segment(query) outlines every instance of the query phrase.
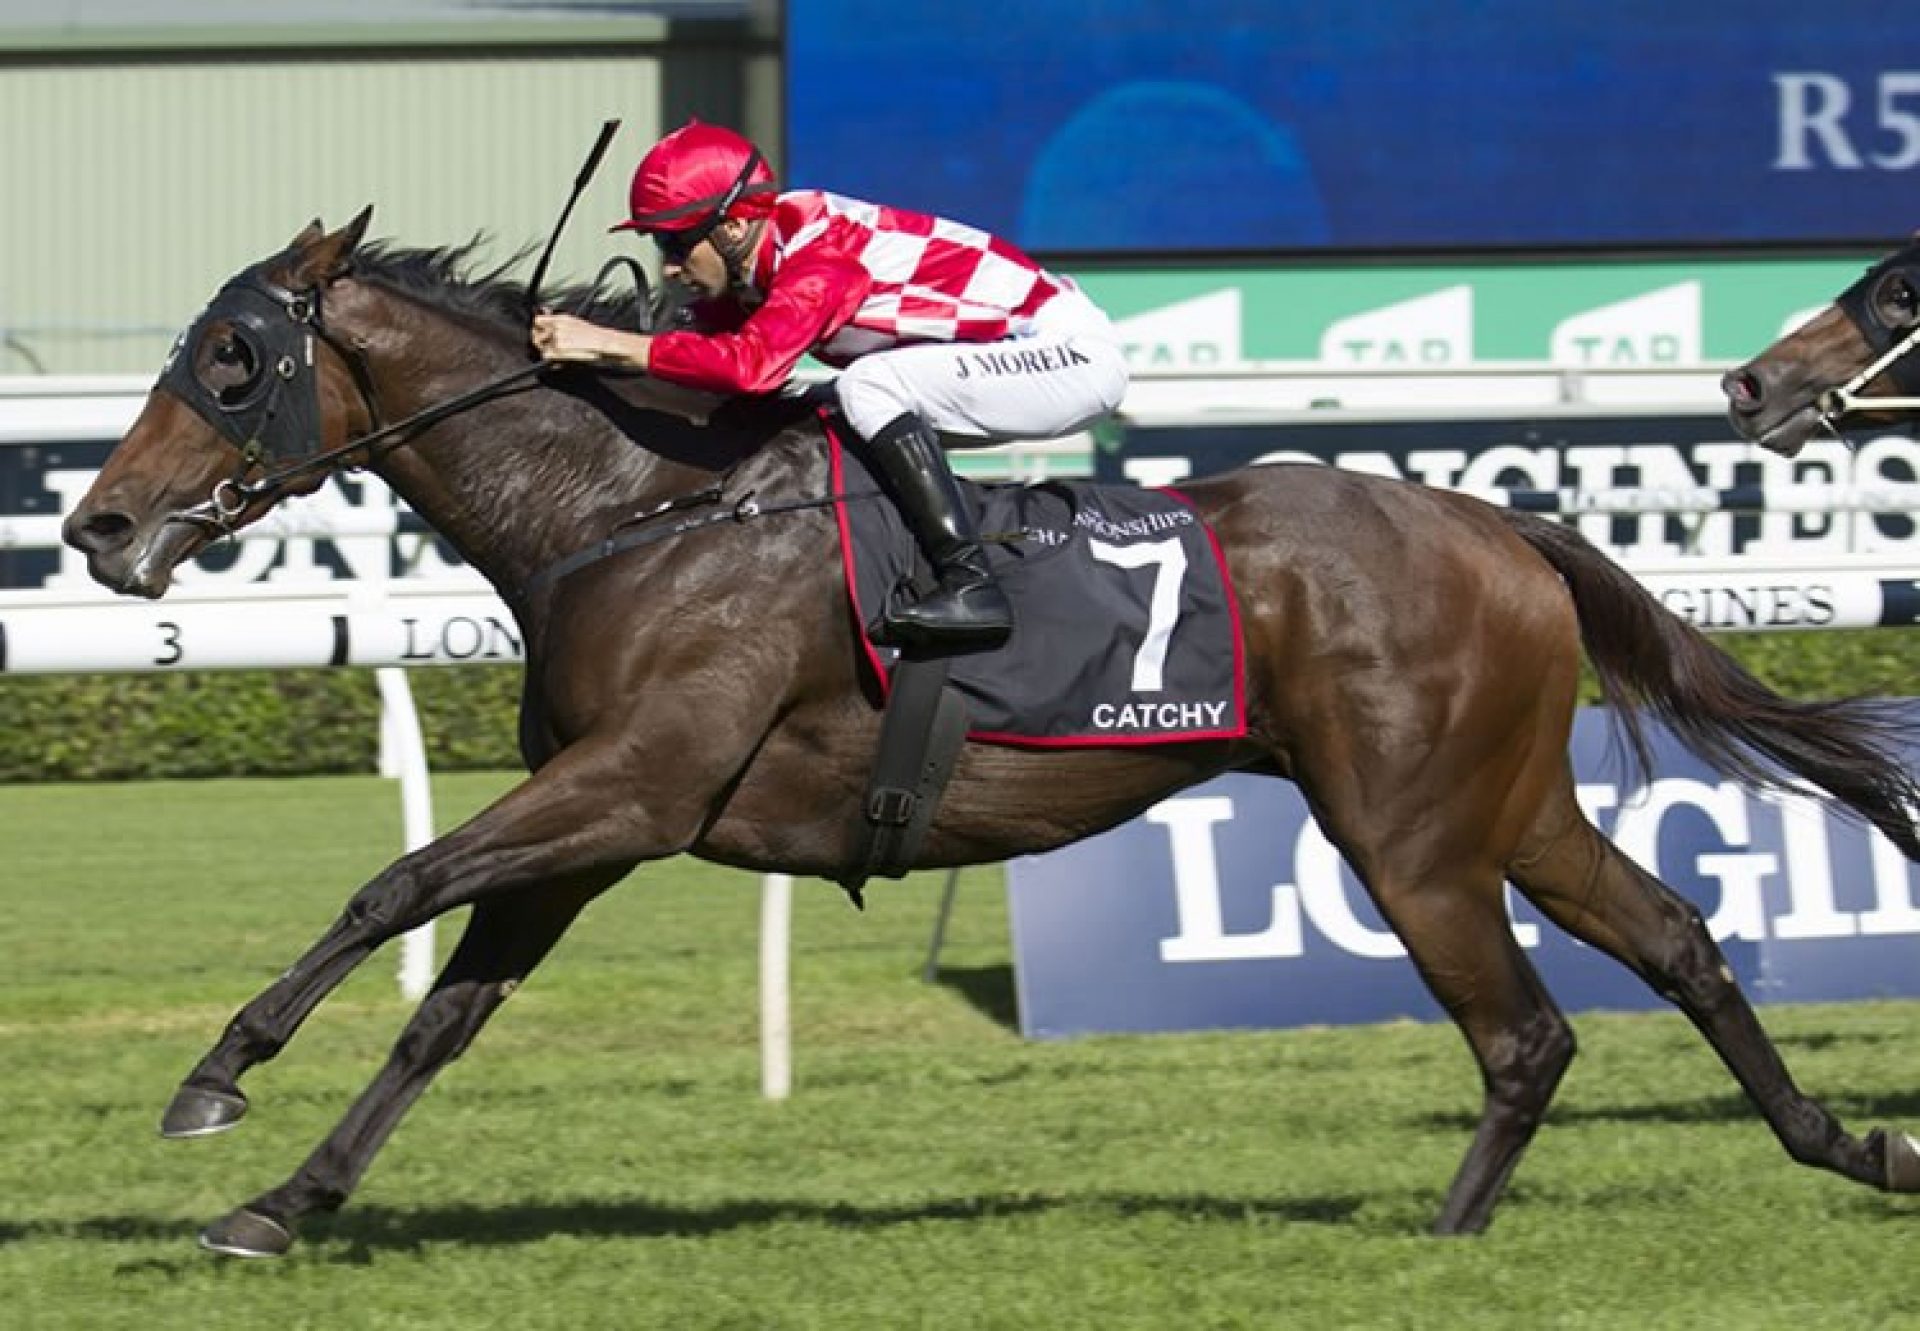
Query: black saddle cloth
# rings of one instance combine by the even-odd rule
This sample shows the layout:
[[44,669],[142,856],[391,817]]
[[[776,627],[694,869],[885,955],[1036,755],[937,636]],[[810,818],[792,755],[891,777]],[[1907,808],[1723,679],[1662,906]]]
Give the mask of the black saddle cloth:
[[[968,699],[973,739],[1019,745],[1102,746],[1233,738],[1245,734],[1243,646],[1231,584],[1212,533],[1178,492],[1052,480],[1030,484],[983,485],[961,482],[988,543],[989,562],[1015,607],[1016,627],[1006,646],[953,659],[950,682]],[[852,499],[838,506],[848,590],[857,619],[867,630],[867,658],[884,685],[893,655],[873,639],[894,598],[907,598],[913,578],[926,576],[925,561],[891,501],[858,498],[881,489],[856,453],[832,442],[835,493]]]

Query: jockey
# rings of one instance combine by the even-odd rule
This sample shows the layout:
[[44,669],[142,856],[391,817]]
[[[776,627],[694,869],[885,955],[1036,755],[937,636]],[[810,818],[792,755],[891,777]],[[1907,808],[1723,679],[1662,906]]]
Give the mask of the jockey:
[[759,149],[730,130],[694,121],[664,138],[645,155],[631,179],[629,218],[611,229],[649,233],[661,249],[664,275],[695,293],[692,328],[650,335],[611,330],[563,314],[541,313],[533,322],[532,343],[544,360],[632,368],[680,385],[725,394],[767,393],[783,386],[804,354],[838,368],[838,402],[939,578],[933,594],[889,613],[886,633],[900,645],[971,648],[996,645],[1012,631],[1012,608],[990,571],[973,517],[943,453],[942,438],[979,443],[1064,436],[1116,409],[1129,378],[1122,348],[1109,320],[1070,279],[1048,272],[1006,241],[960,223],[813,190],[779,191]]

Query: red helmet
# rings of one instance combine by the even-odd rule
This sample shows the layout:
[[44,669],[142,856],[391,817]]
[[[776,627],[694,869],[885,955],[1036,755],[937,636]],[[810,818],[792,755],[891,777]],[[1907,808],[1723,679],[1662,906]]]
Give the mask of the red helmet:
[[729,129],[692,120],[651,147],[635,169],[629,191],[630,218],[609,229],[614,231],[679,232],[713,225],[726,216],[763,217],[772,214],[777,187],[763,155],[750,141]]

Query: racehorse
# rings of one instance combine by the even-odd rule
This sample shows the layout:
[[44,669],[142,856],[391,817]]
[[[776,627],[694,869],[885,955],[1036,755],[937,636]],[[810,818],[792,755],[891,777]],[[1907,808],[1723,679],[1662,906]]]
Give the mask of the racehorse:
[[[472,274],[470,250],[361,245],[371,209],[331,234],[318,223],[229,282],[187,330],[135,422],[63,529],[98,581],[122,593],[161,597],[179,563],[342,466],[370,467],[488,579],[517,617],[527,646],[520,738],[530,777],[469,822],[376,875],[303,957],[242,1009],[185,1079],[161,1120],[168,1137],[230,1129],[247,1109],[239,1078],[281,1051],[316,1004],[378,945],[454,907],[472,905],[464,935],[367,1090],[292,1176],[204,1229],[203,1245],[243,1256],[286,1252],[304,1214],[342,1204],[411,1102],[528,976],[588,902],[641,863],[684,853],[747,869],[844,878],[863,838],[862,792],[879,731],[877,685],[856,663],[861,629],[845,598],[821,417],[529,363],[526,288],[501,273]],[[1854,1135],[1795,1085],[1695,908],[1613,847],[1578,806],[1568,752],[1583,644],[1631,748],[1646,757],[1645,719],[1657,715],[1718,770],[1753,786],[1808,782],[1920,859],[1919,790],[1895,757],[1901,735],[1891,712],[1871,701],[1797,703],[1769,691],[1565,525],[1434,489],[1316,466],[1254,466],[1182,487],[1216,535],[1239,598],[1248,679],[1246,736],[1149,747],[1057,750],[967,743],[921,855],[922,868],[1005,860],[1095,834],[1208,777],[1233,770],[1292,779],[1464,1036],[1483,1076],[1482,1116],[1434,1224],[1444,1234],[1482,1231],[1576,1050],[1573,1032],[1512,935],[1502,889],[1508,879],[1559,926],[1620,961],[1693,1020],[1794,1159],[1891,1192],[1920,1190],[1920,1146],[1900,1131]],[[639,516],[676,525],[664,540],[581,560]]]
[[1811,320],[1781,338],[1749,362],[1727,374],[1722,381],[1732,423],[1744,437],[1772,451],[1792,457],[1816,434],[1840,438],[1842,421],[1895,424],[1920,417],[1920,307],[1920,233],[1873,266]]

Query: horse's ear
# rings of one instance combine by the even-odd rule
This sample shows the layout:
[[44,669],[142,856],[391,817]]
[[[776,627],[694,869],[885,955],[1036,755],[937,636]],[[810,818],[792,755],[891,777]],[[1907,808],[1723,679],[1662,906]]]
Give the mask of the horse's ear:
[[352,253],[362,241],[369,226],[375,205],[369,203],[343,228],[340,234],[344,239],[343,257]]
[[291,251],[304,251],[318,242],[325,234],[322,221],[317,216],[290,241],[287,248]]
[[346,270],[350,257],[367,230],[374,208],[370,203],[338,231],[328,234],[317,219],[295,240],[293,248],[297,257],[293,275],[297,285],[321,285],[337,277]]

